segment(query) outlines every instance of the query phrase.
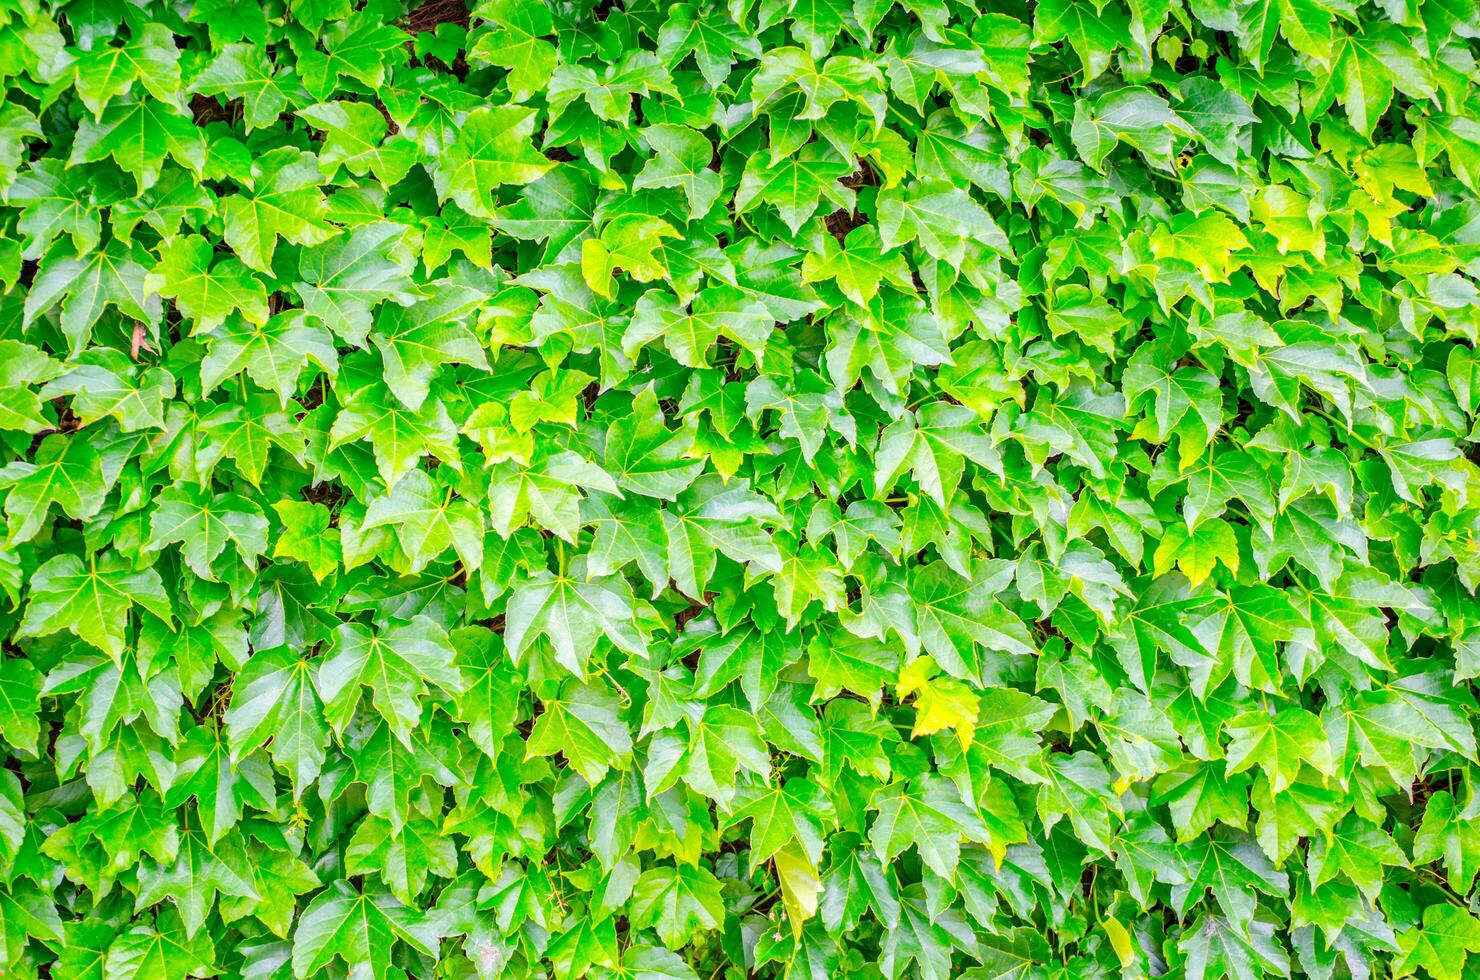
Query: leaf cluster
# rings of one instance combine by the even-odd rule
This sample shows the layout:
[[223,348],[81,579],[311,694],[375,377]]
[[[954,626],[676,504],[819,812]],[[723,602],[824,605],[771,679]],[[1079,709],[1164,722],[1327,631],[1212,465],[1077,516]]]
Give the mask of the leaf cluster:
[[1480,675],[1480,13],[1463,0],[685,0],[0,0],[0,976],[34,978],[794,978],[1473,977],[1480,968],[1480,808],[1474,679]]

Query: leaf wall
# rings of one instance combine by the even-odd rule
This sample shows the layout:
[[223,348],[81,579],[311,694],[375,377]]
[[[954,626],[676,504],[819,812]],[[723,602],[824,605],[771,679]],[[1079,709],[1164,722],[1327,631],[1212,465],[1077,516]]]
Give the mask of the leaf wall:
[[1474,677],[1480,676],[1480,356],[1480,15],[1470,0],[615,0],[431,0],[0,0],[0,639],[0,975],[41,978],[795,978],[1474,977],[1480,969]]

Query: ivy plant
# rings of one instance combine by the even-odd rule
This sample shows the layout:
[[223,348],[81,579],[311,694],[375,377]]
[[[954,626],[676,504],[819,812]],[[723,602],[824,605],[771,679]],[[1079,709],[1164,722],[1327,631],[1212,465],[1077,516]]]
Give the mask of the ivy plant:
[[1480,803],[1474,682],[1480,671],[1480,11],[1460,0],[430,0],[0,0],[0,976],[76,980],[495,978],[1195,978],[1480,977]]

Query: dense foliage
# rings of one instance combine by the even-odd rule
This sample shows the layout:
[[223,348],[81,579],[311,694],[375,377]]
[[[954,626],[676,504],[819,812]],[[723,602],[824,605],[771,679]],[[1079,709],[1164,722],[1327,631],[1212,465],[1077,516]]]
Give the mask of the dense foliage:
[[1480,673],[1480,355],[1480,17],[1472,0],[846,0],[482,0],[407,8],[388,0],[3,0],[0,5],[0,497],[0,762],[0,975],[65,978],[705,977],[1471,977],[1480,975],[1480,805],[1472,680]]

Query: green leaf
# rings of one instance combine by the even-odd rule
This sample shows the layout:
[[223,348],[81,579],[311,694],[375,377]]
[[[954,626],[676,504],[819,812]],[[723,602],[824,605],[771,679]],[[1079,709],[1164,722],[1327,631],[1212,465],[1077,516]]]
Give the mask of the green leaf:
[[202,579],[214,579],[213,564],[229,544],[250,570],[255,567],[255,561],[267,548],[268,522],[256,504],[238,495],[221,494],[211,498],[198,491],[171,487],[161,495],[151,518],[148,546],[157,549],[173,543],[182,543],[181,553],[187,565]]
[[1424,909],[1422,926],[1408,929],[1399,935],[1398,941],[1401,951],[1397,969],[1407,975],[1416,966],[1421,966],[1438,980],[1456,980],[1463,976],[1463,969],[1470,953],[1480,953],[1480,921],[1462,908],[1440,903]]
[[834,153],[816,144],[810,144],[783,161],[766,163],[763,155],[752,156],[747,164],[734,200],[736,210],[743,214],[761,203],[773,206],[794,235],[816,212],[824,199],[837,208],[851,209],[856,199],[853,191],[837,182],[849,173],[853,168]]
[[336,957],[365,970],[378,980],[391,976],[393,950],[399,942],[418,952],[435,958],[438,942],[435,930],[419,913],[402,905],[390,896],[373,890],[359,891],[344,881],[336,881],[317,896],[303,913],[293,937],[292,966],[294,976],[305,980],[323,972]]
[[554,46],[543,38],[555,32],[549,8],[543,3],[530,0],[484,0],[477,6],[476,15],[490,22],[494,29],[480,34],[469,50],[469,57],[477,61],[510,69],[509,80],[510,89],[516,101],[523,101],[547,83],[557,63],[557,55]]
[[1108,791],[1110,781],[1102,763],[1094,756],[1086,752],[1078,752],[1071,756],[1056,754],[1050,756],[1046,783],[1040,788],[1037,807],[1046,827],[1050,827],[1060,819],[1067,817],[1076,835],[1084,842],[1106,853],[1112,852],[1111,833],[1120,811],[1119,799]]
[[289,107],[307,100],[307,94],[291,71],[278,72],[263,50],[252,44],[234,43],[220,46],[212,62],[191,80],[190,88],[196,92],[242,100],[245,124],[248,130],[270,126]]
[[600,685],[569,681],[562,689],[559,696],[545,701],[531,733],[527,748],[530,757],[561,752],[569,764],[591,784],[598,783],[611,768],[626,769],[631,757],[632,743],[629,730],[619,716],[619,702],[614,694]]
[[42,439],[33,461],[15,461],[0,471],[0,485],[10,488],[5,504],[12,544],[28,540],[41,529],[54,502],[72,519],[86,519],[98,512],[123,460],[117,453],[100,454],[92,439],[83,434],[66,435],[54,434]]
[[111,103],[95,120],[82,120],[68,163],[74,165],[110,159],[134,177],[141,194],[157,183],[167,157],[198,175],[204,170],[207,151],[205,140],[191,118],[180,108],[147,96],[135,101]]
[[1413,843],[1413,858],[1416,864],[1443,860],[1451,887],[1462,892],[1468,889],[1480,867],[1480,822],[1459,810],[1453,797],[1448,791],[1439,791],[1426,802],[1422,825]]
[[721,882],[714,875],[700,867],[680,865],[675,867],[658,867],[647,870],[637,881],[633,890],[631,920],[637,928],[653,928],[665,945],[670,947],[686,945],[703,932],[718,929],[727,917],[721,894]]
[[41,676],[34,666],[24,659],[9,659],[0,662],[0,736],[15,749],[28,753],[36,749],[39,730]]
[[334,730],[342,730],[352,717],[361,697],[361,685],[370,689],[375,709],[400,736],[417,727],[429,684],[454,697],[462,691],[462,677],[454,667],[454,654],[444,628],[422,615],[409,621],[374,630],[352,623],[342,624],[335,632],[332,651],[319,665],[314,681],[325,706],[325,715]]
[[143,925],[137,926],[118,936],[109,946],[102,970],[104,980],[178,980],[211,969],[214,961],[209,938],[203,934],[188,939],[177,914],[162,913],[151,926]]
[[536,121],[533,110],[509,106],[477,108],[461,122],[456,139],[439,160],[434,175],[438,194],[443,200],[452,199],[468,214],[489,218],[493,216],[494,193],[499,186],[529,184],[554,167],[554,163],[538,154],[529,141]]
[[281,647],[255,653],[244,665],[233,688],[231,703],[224,715],[231,759],[238,760],[269,740],[273,760],[290,775],[296,798],[317,778],[325,760],[329,733],[315,686],[313,665]]
[[903,850],[914,845],[925,865],[943,877],[953,878],[963,840],[990,844],[990,833],[953,783],[940,777],[923,777],[910,783],[900,780],[881,788],[873,798],[878,814],[870,831],[870,840],[881,863],[888,864]]
[[382,385],[358,389],[347,404],[337,414],[329,434],[330,449],[367,440],[371,444],[376,470],[387,486],[393,486],[416,467],[423,456],[432,455],[455,467],[457,459],[456,431],[444,405],[439,401],[426,403],[418,410],[409,409]]
[[335,237],[337,230],[327,220],[325,203],[319,188],[323,180],[316,160],[312,155],[290,148],[279,148],[252,160],[250,191],[224,197],[219,204],[224,227],[223,236],[245,266],[270,274],[278,239],[297,245],[317,245]]
[[169,624],[173,619],[171,604],[158,573],[152,567],[136,572],[120,555],[110,551],[100,558],[90,557],[87,565],[74,555],[56,555],[35,571],[31,581],[31,595],[16,637],[43,636],[66,630],[119,662],[125,652],[131,610],[135,605]]
[[710,705],[701,715],[689,717],[687,742],[676,733],[662,733],[656,741],[643,776],[650,796],[670,787],[679,777],[697,792],[727,807],[736,789],[738,772],[743,768],[757,775],[769,773],[769,758],[758,722],[749,713],[724,705]]
[[161,263],[146,280],[146,289],[174,300],[176,308],[194,320],[193,333],[209,333],[235,312],[248,322],[260,326],[266,322],[269,312],[265,290],[259,280],[238,260],[228,259],[212,264],[210,244],[201,236],[186,236],[160,247]]
[[847,298],[863,306],[878,294],[882,282],[909,289],[908,266],[903,255],[883,245],[879,232],[870,225],[851,231],[841,245],[831,236],[823,238],[821,252],[807,253],[802,268],[802,281],[808,284],[831,280]]
[[25,301],[24,321],[27,326],[61,303],[60,327],[69,340],[73,355],[82,353],[106,308],[111,306],[122,314],[150,324],[156,323],[160,314],[160,304],[147,287],[146,255],[136,247],[125,247],[114,241],[100,251],[74,257],[55,250],[47,256]]
[[657,38],[659,55],[672,67],[689,54],[710,86],[720,86],[729,75],[739,57],[760,58],[761,47],[755,38],[727,17],[708,11],[701,13],[694,4],[675,4],[669,8],[667,18]]
[[1252,711],[1230,721],[1227,728],[1230,739],[1227,768],[1230,774],[1247,770],[1257,764],[1271,780],[1273,792],[1278,792],[1292,782],[1303,763],[1309,763],[1319,771],[1330,774],[1332,767],[1330,748],[1318,718],[1303,709],[1292,705],[1273,714],[1262,711]]
[[372,500],[367,506],[361,532],[387,526],[397,528],[397,541],[409,559],[412,571],[419,571],[449,548],[453,549],[468,569],[476,570],[482,559],[483,517],[471,504],[462,500],[453,500],[450,488],[437,487],[423,471],[413,470],[400,479],[387,493]]
[[680,363],[692,367],[706,367],[709,351],[722,335],[759,357],[763,355],[768,336],[775,324],[763,305],[734,289],[721,287],[704,291],[690,304],[680,304],[674,295],[653,291],[644,294],[622,339],[623,351],[632,358],[643,344],[660,337],[669,351]]
[[751,820],[751,860],[763,861],[773,856],[783,847],[794,841],[814,866],[821,860],[824,844],[824,822],[831,814],[831,805],[818,786],[805,780],[795,779],[749,796],[743,803],[735,807],[731,819],[737,821],[747,818]]
[[517,586],[510,600],[504,638],[516,660],[542,635],[548,640],[559,663],[574,674],[582,675],[599,636],[604,636],[615,646],[630,653],[646,655],[646,639],[636,621],[632,596],[620,579],[585,582],[547,573]]
[[652,389],[648,388],[639,393],[633,403],[631,413],[611,426],[606,438],[605,468],[623,489],[646,496],[673,499],[697,477],[703,468],[703,462],[687,458],[688,440],[683,433],[669,430],[663,423],[663,416]]
[[416,148],[410,139],[400,134],[387,137],[388,121],[374,106],[357,102],[338,101],[317,103],[298,110],[297,115],[326,133],[323,151],[319,155],[321,170],[340,165],[356,176],[371,174],[386,188],[398,183],[417,161]]
[[121,95],[127,95],[135,84],[157,100],[181,104],[180,91],[179,52],[171,32],[163,24],[147,24],[127,43],[116,47],[104,46],[93,49],[77,59],[73,66],[76,73],[75,91],[95,117],[99,117],[110,100]]
[[1382,888],[1385,866],[1407,867],[1407,860],[1403,852],[1388,834],[1379,827],[1350,813],[1325,837],[1320,839],[1312,850],[1310,860],[1313,885],[1318,886],[1340,874],[1346,877],[1370,898],[1375,897]]
[[208,392],[220,386],[224,381],[243,372],[260,386],[276,392],[284,408],[297,389],[303,371],[312,363],[332,378],[338,371],[338,357],[331,334],[316,319],[299,310],[282,312],[261,323],[253,323],[240,319],[229,319],[210,335],[210,348],[201,361],[201,382]]
[[430,384],[444,364],[460,363],[490,370],[483,346],[464,322],[482,299],[474,289],[450,284],[439,286],[409,306],[383,304],[378,310],[370,340],[381,353],[386,385],[409,409],[420,409],[428,396]]
[[75,255],[84,255],[95,250],[100,240],[101,224],[97,210],[90,205],[90,189],[84,183],[67,179],[68,172],[63,161],[48,158],[38,160],[27,170],[19,174],[6,192],[6,200],[12,206],[20,207],[22,212],[17,221],[17,228],[24,238],[22,256],[28,260],[44,256],[58,236],[66,235],[73,242]]
[[1108,13],[1080,0],[1049,0],[1038,7],[1034,12],[1033,31],[1035,43],[1064,41],[1073,49],[1082,66],[1082,81],[1087,84],[1105,71],[1109,66],[1111,56],[1126,35],[1128,26],[1125,16],[1113,7]]
[[307,564],[317,580],[321,581],[340,567],[343,559],[339,528],[330,526],[331,515],[325,507],[317,503],[283,500],[272,505],[284,529],[274,544],[272,556],[276,558],[288,558],[300,560]]
[[304,310],[316,317],[342,339],[355,346],[363,346],[371,328],[371,314],[374,306],[386,300],[409,304],[417,298],[411,293],[410,260],[401,247],[408,228],[391,222],[373,222],[358,226],[340,236],[317,240],[324,243],[302,252],[299,264],[300,281],[293,287],[302,300]]

